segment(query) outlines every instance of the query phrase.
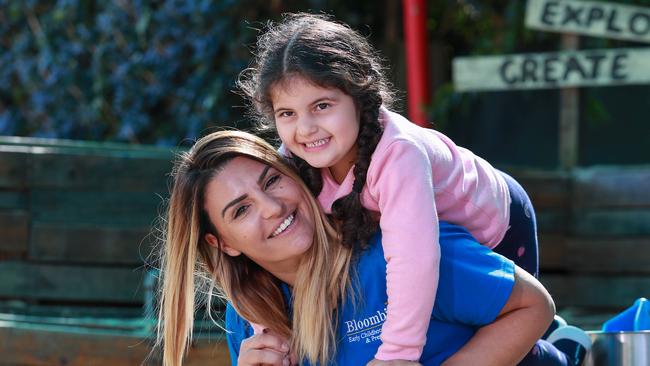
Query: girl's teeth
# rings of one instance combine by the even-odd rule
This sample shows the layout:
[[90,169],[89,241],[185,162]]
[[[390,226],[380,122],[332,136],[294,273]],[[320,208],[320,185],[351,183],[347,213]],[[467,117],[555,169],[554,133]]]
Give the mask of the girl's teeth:
[[317,147],[325,144],[328,140],[329,139],[322,139],[314,142],[308,143],[304,144],[309,148]]
[[272,236],[274,237],[278,235],[284,231],[293,221],[294,217],[294,214],[292,214],[284,220],[282,224],[273,232]]

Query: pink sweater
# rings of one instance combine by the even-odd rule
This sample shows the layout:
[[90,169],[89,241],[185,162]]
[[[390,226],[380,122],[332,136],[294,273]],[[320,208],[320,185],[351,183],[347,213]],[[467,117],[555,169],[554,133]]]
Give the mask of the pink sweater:
[[[505,180],[491,165],[468,150],[455,145],[448,137],[436,131],[419,127],[400,115],[382,108],[380,118],[384,128],[384,133],[372,157],[367,176],[367,182],[362,192],[362,204],[370,210],[379,212],[387,270],[386,274],[388,298],[387,317],[382,329],[382,343],[376,355],[377,359],[386,360],[399,359],[418,360],[421,354],[436,295],[439,263],[438,219],[464,226],[480,242],[492,248],[500,242],[508,229],[510,197]],[[326,213],[331,213],[332,202],[351,192],[354,179],[351,169],[340,186],[331,176],[328,169],[322,169],[323,188],[318,198]]]

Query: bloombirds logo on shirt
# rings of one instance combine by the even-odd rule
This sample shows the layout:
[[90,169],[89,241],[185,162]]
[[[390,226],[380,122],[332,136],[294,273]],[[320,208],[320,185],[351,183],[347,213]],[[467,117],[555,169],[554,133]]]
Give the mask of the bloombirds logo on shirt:
[[360,342],[369,343],[380,340],[381,328],[386,318],[386,306],[382,310],[378,310],[373,314],[363,318],[344,321],[345,331],[345,336],[349,344],[350,343]]

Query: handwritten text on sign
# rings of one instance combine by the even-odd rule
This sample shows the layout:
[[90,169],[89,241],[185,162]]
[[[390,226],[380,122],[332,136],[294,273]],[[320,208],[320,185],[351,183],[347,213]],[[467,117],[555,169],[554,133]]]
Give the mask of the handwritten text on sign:
[[581,86],[602,86],[650,83],[650,49],[620,49],[577,51],[554,53],[546,53],[477,57],[464,57],[453,59],[453,78],[456,91],[500,90],[517,89],[536,89]]
[[650,42],[650,8],[615,4],[603,2],[567,0],[528,0],[526,15],[526,25],[531,28],[540,30],[572,33],[643,42]]

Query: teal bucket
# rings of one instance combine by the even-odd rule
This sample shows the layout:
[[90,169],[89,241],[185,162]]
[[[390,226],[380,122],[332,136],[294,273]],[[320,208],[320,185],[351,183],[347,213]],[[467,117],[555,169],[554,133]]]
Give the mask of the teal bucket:
[[643,331],[650,330],[650,301],[645,298],[640,298],[635,301],[633,305],[614,317],[604,323],[602,329],[605,332],[637,331]]

